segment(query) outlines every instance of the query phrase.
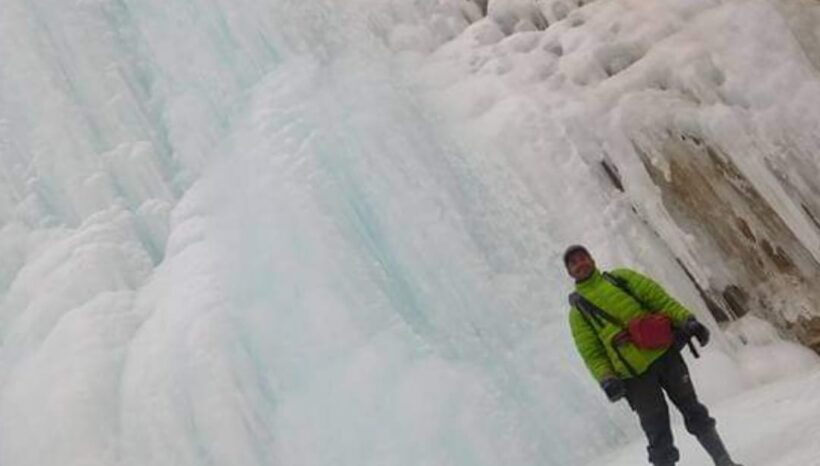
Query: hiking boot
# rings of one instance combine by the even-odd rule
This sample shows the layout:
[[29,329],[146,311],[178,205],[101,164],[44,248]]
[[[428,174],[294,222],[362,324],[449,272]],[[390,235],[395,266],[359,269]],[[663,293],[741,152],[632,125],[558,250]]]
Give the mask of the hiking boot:
[[712,428],[700,434],[697,438],[703,447],[714,461],[715,466],[743,466],[733,461],[732,460],[721,439],[715,428]]
[[716,466],[743,466],[742,464],[736,463],[730,459],[726,459],[728,460],[717,462],[716,461]]

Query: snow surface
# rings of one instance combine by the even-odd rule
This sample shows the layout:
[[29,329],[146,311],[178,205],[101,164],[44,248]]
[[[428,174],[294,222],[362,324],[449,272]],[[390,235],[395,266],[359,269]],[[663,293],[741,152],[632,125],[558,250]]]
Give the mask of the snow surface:
[[[654,275],[714,329],[715,341],[691,367],[700,392],[713,409],[730,447],[748,465],[819,464],[820,406],[812,395],[820,380],[817,356],[783,339],[765,322],[746,317],[721,334],[674,258],[688,239],[666,218],[655,188],[628,148],[627,136],[651,140],[668,127],[692,129],[746,157],[735,161],[758,185],[815,257],[820,257],[818,236],[764,165],[760,144],[795,143],[780,164],[816,174],[820,113],[815,4],[771,1],[598,0],[583,6],[569,1],[490,1],[483,20],[479,3],[465,0],[242,1],[106,0],[76,2],[5,0],[0,15],[0,282],[0,465],[541,465],[641,464],[644,450],[636,421],[625,405],[609,405],[575,354],[566,325],[567,280],[559,256],[567,243],[589,243],[603,267],[630,265]],[[661,236],[631,211],[629,200],[603,184],[597,159],[602,150],[617,161],[638,207]],[[679,434],[687,465],[707,463],[685,434]]]

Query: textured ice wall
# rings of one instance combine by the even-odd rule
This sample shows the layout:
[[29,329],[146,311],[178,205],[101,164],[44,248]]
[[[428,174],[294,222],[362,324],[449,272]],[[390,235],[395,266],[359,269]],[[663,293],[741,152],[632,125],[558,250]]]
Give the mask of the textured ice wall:
[[[285,62],[253,91],[249,107],[225,145],[228,157],[214,165],[176,212],[166,262],[144,295],[150,316],[131,346],[125,387],[127,457],[139,464],[161,464],[170,455],[182,464],[279,461],[283,464],[574,464],[624,438],[625,418],[607,420],[599,394],[576,359],[566,331],[563,292],[557,309],[544,309],[564,280],[553,266],[546,272],[514,261],[527,251],[541,261],[554,260],[548,229],[520,228],[531,214],[486,185],[493,168],[470,166],[468,156],[439,131],[390,67],[380,43],[365,47],[370,30],[338,28],[322,7],[314,4],[296,12],[323,26],[303,44],[303,56]],[[160,355],[174,355],[172,360],[159,362]],[[168,446],[166,438],[184,439]]]
[[[539,262],[554,259],[548,230],[536,225],[518,230],[533,213],[510,211],[483,179],[417,103],[394,70],[382,40],[402,12],[393,8],[358,14],[368,1],[339,8],[323,2],[84,2],[76,4],[9,2],[2,16],[4,64],[2,68],[3,272],[0,443],[3,465],[290,464],[571,464],[625,439],[625,417],[600,424],[590,439],[590,420],[606,416],[601,397],[574,356],[564,324],[563,297],[556,312],[544,313],[549,283],[563,283],[560,273],[515,265],[515,257],[535,251]],[[441,41],[478,18],[472,8],[465,17],[442,30]],[[410,15],[421,21],[439,5],[429,4]]]
[[0,54],[0,173],[2,265],[0,324],[2,336],[2,385],[0,439],[3,464],[121,464],[127,461],[121,407],[128,348],[145,319],[145,308],[136,305],[139,293],[165,255],[171,210],[218,151],[245,92],[277,62],[269,6],[262,3],[212,2],[206,8],[185,2],[37,2],[7,1],[0,12]]
[[567,213],[565,199],[599,190],[602,197],[629,204],[667,246],[698,291],[716,318],[722,320],[751,312],[776,324],[782,332],[817,348],[820,297],[814,285],[820,272],[820,213],[817,178],[818,126],[817,34],[820,11],[815,3],[799,1],[685,2],[671,0],[654,2],[608,1],[591,2],[490,2],[489,14],[423,60],[408,51],[403,53],[408,62],[422,69],[421,85],[470,144],[471,150],[512,167],[542,205],[553,205],[551,218],[569,218],[560,237],[611,246],[613,237],[626,254],[617,259],[631,261],[636,254],[656,273],[655,243],[646,241],[624,204],[614,210],[606,199],[583,220]]
[[[506,31],[491,1],[492,17],[484,21],[481,1],[320,2],[251,0],[199,2],[7,2],[0,17],[3,32],[0,105],[3,209],[0,404],[0,462],[11,465],[390,464],[578,464],[638,433],[627,407],[609,408],[574,353],[565,324],[567,280],[557,263],[561,248],[579,237],[596,247],[602,264],[633,263],[651,272],[708,321],[697,292],[670,252],[687,236],[648,215],[661,237],[632,213],[630,201],[652,203],[657,193],[626,199],[609,186],[599,164],[602,133],[620,142],[618,125],[644,121],[599,105],[617,103],[625,82],[610,79],[636,63],[635,47],[609,41],[633,30],[641,53],[715,4],[606,2],[544,15],[550,23],[515,23]],[[722,396],[744,384],[741,376],[725,381],[737,365],[718,350],[705,363],[721,369]],[[652,186],[631,152],[622,173],[631,193]],[[632,83],[644,83],[668,57],[662,48]]]

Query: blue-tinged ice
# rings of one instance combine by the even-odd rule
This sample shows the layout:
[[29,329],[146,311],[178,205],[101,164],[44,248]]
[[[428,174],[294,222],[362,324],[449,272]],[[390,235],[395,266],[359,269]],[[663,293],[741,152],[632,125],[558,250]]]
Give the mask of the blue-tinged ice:
[[[578,237],[600,248],[601,264],[632,262],[653,272],[712,326],[697,294],[658,234],[632,214],[631,205],[602,184],[588,153],[606,143],[591,139],[573,112],[583,99],[551,102],[543,108],[505,88],[504,74],[523,88],[541,79],[565,97],[602,76],[581,54],[558,60],[586,39],[571,32],[539,42],[530,3],[511,12],[490,1],[498,25],[481,16],[486,3],[463,0],[200,0],[82,0],[77,2],[5,0],[0,11],[0,441],[1,466],[398,465],[581,465],[640,435],[626,405],[609,406],[576,355],[566,323],[566,294],[570,287],[560,263],[560,250]],[[748,385],[731,353],[734,341],[717,337],[705,366],[731,376],[705,388],[716,399],[736,393]],[[545,55],[525,73],[513,73],[529,52]],[[514,124],[506,138],[476,128],[506,129]]]

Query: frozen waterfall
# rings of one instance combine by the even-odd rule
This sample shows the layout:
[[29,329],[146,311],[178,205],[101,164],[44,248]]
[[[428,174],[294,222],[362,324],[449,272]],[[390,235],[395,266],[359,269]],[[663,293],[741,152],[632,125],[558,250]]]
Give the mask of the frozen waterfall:
[[[635,142],[660,175],[623,162],[623,176],[643,201],[633,202],[608,185],[593,154],[602,151],[621,163],[635,121],[675,119],[659,110],[639,116],[646,94],[619,106],[616,97],[655,77],[669,88],[679,84],[706,101],[720,75],[714,63],[694,59],[680,84],[670,74],[655,76],[649,42],[687,30],[683,22],[712,13],[695,31],[721,27],[719,6],[708,2],[648,2],[642,10],[629,1],[539,2],[505,12],[499,3],[458,0],[391,1],[387,0],[88,0],[80,2],[4,0],[0,16],[0,392],[0,466],[386,465],[582,465],[640,436],[627,406],[609,407],[576,355],[566,324],[566,295],[570,286],[558,259],[563,246],[578,239],[595,246],[604,265],[630,265],[649,270],[716,330],[693,280],[727,276],[716,261],[692,270],[698,259],[650,187],[670,169],[661,156],[645,152],[656,133]],[[697,370],[724,376],[702,384],[706,399],[721,400],[756,383],[745,371],[738,341],[772,330],[749,322],[731,338],[718,337]],[[620,10],[635,9],[659,22],[605,53],[609,71],[588,68],[586,44],[605,18],[636,18]],[[787,200],[815,189],[798,178],[790,192],[765,175],[762,197],[773,201],[796,240],[809,263],[820,249],[811,221]],[[681,128],[711,121],[707,134],[740,131],[716,109],[699,111],[676,94],[657,107],[688,106]],[[793,373],[817,363],[802,350],[767,333],[753,342],[799,357]],[[599,84],[647,54],[650,69],[633,81]],[[807,71],[785,84],[797,84],[805,99],[816,99],[817,79]],[[748,114],[777,119],[753,107],[767,95],[749,93]],[[766,2],[756,1],[749,11],[764,18]],[[800,140],[795,151],[811,149],[818,141]],[[795,260],[795,268],[808,275],[813,265]],[[816,111],[801,121],[816,128]],[[533,9],[551,12],[527,21]],[[814,168],[809,157],[788,153]]]

